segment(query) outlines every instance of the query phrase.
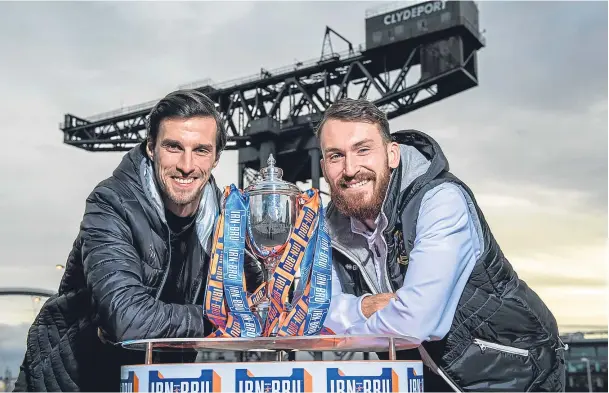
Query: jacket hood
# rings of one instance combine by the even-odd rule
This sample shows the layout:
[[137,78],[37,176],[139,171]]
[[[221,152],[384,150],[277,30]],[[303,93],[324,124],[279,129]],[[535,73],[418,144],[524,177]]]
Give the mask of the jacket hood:
[[[401,155],[400,163],[401,169],[399,173],[400,183],[399,192],[402,193],[417,180],[419,176],[423,176],[422,180],[431,179],[436,177],[441,173],[445,171],[449,171],[449,164],[447,159],[438,143],[430,136],[420,131],[414,130],[403,130],[392,133],[392,140],[400,145]],[[416,182],[421,184],[421,181]]]
[[[147,210],[151,209],[162,225],[166,225],[165,209],[159,188],[155,179],[153,166],[151,161],[145,153],[145,141],[127,152],[113,173],[113,176],[128,186],[141,202],[146,201],[149,206],[143,206]],[[206,252],[210,255],[213,229],[219,211],[221,194],[212,174],[203,190],[196,219],[196,228],[199,239]]]

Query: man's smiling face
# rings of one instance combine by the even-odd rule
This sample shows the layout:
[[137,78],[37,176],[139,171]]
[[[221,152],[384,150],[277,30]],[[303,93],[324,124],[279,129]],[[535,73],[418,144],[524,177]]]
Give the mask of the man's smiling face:
[[321,164],[324,176],[330,187],[332,200],[339,211],[344,214],[355,218],[361,221],[373,220],[378,216],[384,200],[388,185],[392,168],[396,168],[399,162],[399,147],[396,143],[385,141],[377,125],[365,122],[354,122],[331,119],[324,124],[320,134],[320,140],[323,156]]
[[147,152],[154,163],[155,175],[162,192],[165,205],[171,211],[179,216],[187,216],[196,211],[204,187],[209,179],[212,169],[217,165],[216,140],[217,127],[214,117],[194,117],[185,119],[165,119],[160,124],[158,135],[152,147],[152,142],[147,145]]

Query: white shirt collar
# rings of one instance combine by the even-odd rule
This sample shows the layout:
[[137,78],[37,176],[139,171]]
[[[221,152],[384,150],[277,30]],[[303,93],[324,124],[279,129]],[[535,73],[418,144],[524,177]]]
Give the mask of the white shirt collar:
[[358,220],[350,216],[351,230],[352,232],[363,236],[369,241],[375,238],[379,235],[380,228],[384,228],[386,225],[386,218],[383,212],[381,212],[374,221],[375,225],[375,229],[371,232],[365,224]]

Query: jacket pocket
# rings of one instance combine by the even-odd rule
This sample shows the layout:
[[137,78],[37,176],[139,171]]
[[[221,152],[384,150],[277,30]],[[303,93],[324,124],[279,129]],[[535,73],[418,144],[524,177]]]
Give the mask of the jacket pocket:
[[503,353],[517,355],[527,357],[529,356],[529,351],[527,350],[490,342],[475,338],[473,341],[481,350],[483,352],[489,349],[489,350],[503,352]]
[[448,366],[447,372],[464,391],[481,391],[485,392],[498,391],[506,392],[510,391],[519,392],[525,392],[533,388],[540,375],[540,370],[532,352],[528,350],[500,344],[484,340],[473,338],[463,353]]

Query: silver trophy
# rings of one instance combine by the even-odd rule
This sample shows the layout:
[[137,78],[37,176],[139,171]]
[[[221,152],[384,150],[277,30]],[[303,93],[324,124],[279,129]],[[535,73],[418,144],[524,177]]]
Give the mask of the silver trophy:
[[[250,251],[254,254],[262,265],[264,274],[264,281],[268,291],[269,282],[281,257],[285,245],[288,241],[294,227],[299,211],[299,196],[301,192],[297,186],[282,179],[283,172],[281,168],[275,166],[275,160],[271,154],[266,162],[268,166],[260,170],[260,176],[245,190],[249,195],[248,243]],[[264,296],[257,304],[253,306],[252,310],[259,318],[263,326],[265,322],[270,303],[268,296]],[[290,305],[286,303],[288,313]]]

